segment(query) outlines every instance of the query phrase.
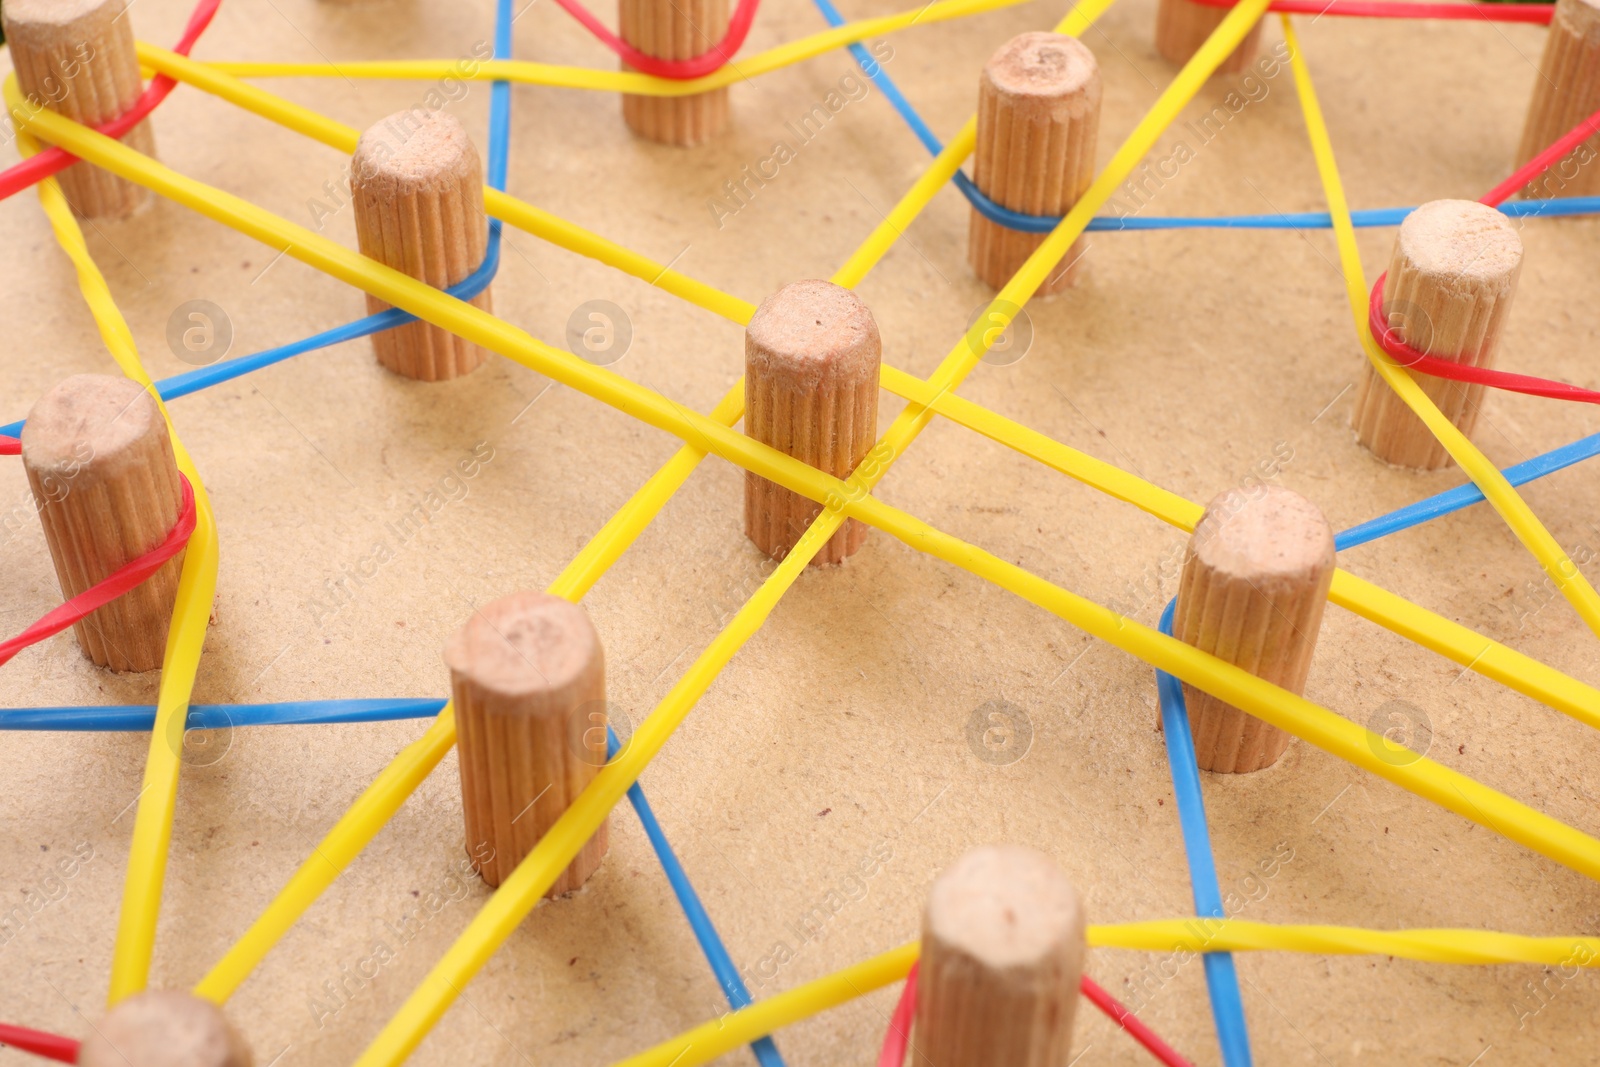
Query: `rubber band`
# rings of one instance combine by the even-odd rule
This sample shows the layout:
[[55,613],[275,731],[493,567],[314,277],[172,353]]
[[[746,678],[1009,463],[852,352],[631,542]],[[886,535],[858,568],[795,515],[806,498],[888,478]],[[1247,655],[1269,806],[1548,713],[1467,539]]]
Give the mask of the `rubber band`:
[[73,1064],[77,1063],[80,1042],[74,1039],[24,1027],[0,1023],[0,1047],[12,1047],[41,1057],[59,1062]]
[[0,666],[24,649],[64,630],[148,580],[162,565],[183,550],[195,528],[196,518],[194,491],[187,478],[180,472],[181,502],[176,523],[163,541],[150,551],[127,562],[103,579],[49,612],[18,635],[0,643]]
[[[60,172],[78,160],[60,147],[51,147],[0,172],[0,201],[16,193]],[[105,135],[119,139],[146,117],[169,95],[177,83],[170,77],[158,75],[142,92],[134,104],[127,112],[94,128]],[[200,0],[173,52],[187,56],[218,10],[221,0]]]
[[891,1015],[886,1034],[876,1067],[904,1067],[905,1060],[914,1021],[917,999],[917,979],[919,963],[914,961],[907,973],[900,996]]
[[[240,727],[290,725],[323,725],[386,722],[437,716],[446,702],[432,698],[378,698],[265,703],[244,705],[190,704],[184,730],[219,730]],[[104,706],[0,709],[0,731],[148,732],[154,727],[156,708],[151,705],[114,705]]]
[[[628,790],[627,796],[654,850],[678,902],[731,1008],[737,1010],[749,1006],[753,1001],[739,972],[694,888],[660,826],[639,784],[635,782]],[[771,1036],[762,1036],[751,1043],[752,1052],[762,1067],[784,1067],[784,1062]],[[620,747],[613,731],[607,726],[608,759],[614,759]]]
[[[1193,1067],[1193,1065],[1087,975],[1081,975],[1079,993],[1142,1045],[1166,1067]],[[890,1019],[877,1067],[904,1067],[905,1060],[917,1005],[919,963],[913,963],[907,974],[901,993]]]
[[555,0],[559,5],[630,66],[641,73],[666,79],[687,80],[711,74],[728,64],[742,46],[754,21],[760,0],[738,0],[723,38],[704,52],[688,59],[670,60],[644,53],[614,34],[577,0]]
[[1503,182],[1486,194],[1480,201],[1486,205],[1497,207],[1520,189],[1527,185],[1600,129],[1600,111],[1596,111],[1521,167]]
[[1080,992],[1149,1051],[1166,1067],[1194,1067],[1191,1063],[1169,1045],[1145,1023],[1085,974],[1080,981]]
[[1377,343],[1398,365],[1428,376],[1484,386],[1527,395],[1600,405],[1600,392],[1557,381],[1449,360],[1429,355],[1406,344],[1395,329],[1390,327],[1383,309],[1385,274],[1379,275],[1372,288],[1369,301],[1369,326]]
[[[1382,0],[1272,0],[1269,12],[1284,14],[1305,14],[1317,16],[1433,20],[1452,20],[1521,23],[1548,25],[1553,17],[1554,3],[1523,2],[1519,0],[1503,3],[1435,3],[1389,2]],[[1233,7],[1238,0],[1191,0],[1204,6],[1224,9]]]
[[[0,434],[0,455],[15,456],[20,455],[21,449],[21,443],[19,439],[7,434]],[[20,423],[17,428],[20,430]]]
[[[1156,675],[1166,750],[1197,916],[1223,919],[1227,918],[1210,842],[1196,755],[1180,682],[1158,669]],[[1248,1067],[1253,1061],[1235,963],[1228,952],[1207,952],[1202,959],[1223,1061],[1229,1067]],[[1175,597],[1160,615],[1158,630],[1172,638]]]
[[377,79],[434,80],[447,76],[469,80],[507,80],[515,83],[654,96],[689,96],[741,82],[828,53],[848,43],[891,32],[1013,6],[1028,0],[942,0],[890,15],[869,18],[779,45],[695,79],[656,78],[645,74],[570,67],[525,61],[493,60],[464,66],[460,60],[349,61],[337,63],[215,62],[204,64],[214,71],[241,77],[335,77]]

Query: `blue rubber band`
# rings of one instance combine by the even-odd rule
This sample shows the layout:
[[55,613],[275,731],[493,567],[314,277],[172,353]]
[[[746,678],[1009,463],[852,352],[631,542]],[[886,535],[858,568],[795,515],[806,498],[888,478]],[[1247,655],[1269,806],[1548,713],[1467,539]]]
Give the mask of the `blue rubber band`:
[[[391,721],[435,716],[445,703],[436,699],[409,698],[300,701],[241,705],[190,705],[185,729],[213,730],[244,726],[336,724]],[[31,731],[148,732],[154,727],[156,712],[155,705],[120,705],[110,706],[0,709],[0,730]]]
[[[1209,839],[1199,774],[1182,686],[1178,679],[1158,670],[1156,674],[1164,733],[1174,791],[1187,858],[1197,917],[1227,919]],[[1228,1067],[1251,1067],[1252,1057],[1235,965],[1231,953],[1216,951],[1203,954],[1205,974],[1223,1061]],[[1158,624],[1162,633],[1172,637],[1175,599],[1165,609]]]
[[[1335,542],[1339,550],[1350,548],[1460,510],[1484,500],[1484,495],[1477,485],[1469,483],[1440,493],[1354,527],[1338,535]],[[1505,469],[1502,473],[1512,486],[1519,486],[1600,454],[1600,434],[1595,434],[1532,459]]]
[[[635,782],[627,791],[627,796],[649,839],[674,893],[731,1008],[737,1010],[754,1003],[747,988],[703,905],[676,856],[646,799],[639,782]],[[752,1043],[751,1047],[759,1063],[766,1067],[783,1067],[784,1063],[771,1036],[764,1036]],[[608,726],[608,758],[614,758],[619,748],[617,737]]]

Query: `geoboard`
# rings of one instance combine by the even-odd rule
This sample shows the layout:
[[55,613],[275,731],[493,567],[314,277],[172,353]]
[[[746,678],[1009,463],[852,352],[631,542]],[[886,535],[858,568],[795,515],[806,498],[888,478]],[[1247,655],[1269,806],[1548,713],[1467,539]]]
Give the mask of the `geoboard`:
[[[623,124],[617,94],[680,91],[630,72],[581,24],[549,5],[225,0],[206,23],[178,0],[142,0],[129,11],[147,73],[177,82],[152,116],[156,163],[11,96],[18,158],[53,142],[157,190],[156,203],[127,220],[76,220],[51,181],[0,203],[6,345],[0,418],[16,420],[65,376],[106,372],[159,383],[196,505],[165,669],[139,675],[95,668],[64,631],[6,662],[1,957],[9,963],[0,1016],[64,1058],[116,1000],[149,984],[218,999],[261,1063],[874,1063],[886,1042],[934,877],[975,845],[1022,842],[1051,855],[1081,891],[1090,924],[1087,974],[1120,1009],[1079,1008],[1073,1051],[1081,1064],[1152,1062],[1121,1010],[1189,1063],[1539,1063],[1582,1060],[1591,1039],[1599,926],[1595,655],[1593,405],[1492,389],[1459,462],[1427,474],[1387,466],[1357,444],[1349,422],[1364,364],[1386,357],[1366,304],[1409,205],[1483,195],[1509,178],[1547,30],[1535,19],[1391,17],[1245,0],[1182,71],[1155,52],[1153,2],[946,0],[920,8],[766,0],[736,57],[706,76],[730,87],[727,130],[693,149],[647,143]],[[560,832],[497,891],[480,882],[465,848],[444,642],[480,605],[521,589],[579,598],[605,640],[614,754]],[[967,265],[970,204],[951,180],[969,152],[979,70],[1015,34],[1055,28],[1090,47],[1104,80],[1094,183],[1030,264],[997,295]],[[1294,488],[1341,530],[1338,578],[1301,700],[1161,634],[1200,509],[1225,488]],[[879,449],[844,483],[753,446],[739,431],[744,324],[766,295],[805,278],[829,278],[858,292],[883,333]],[[360,130],[415,106],[456,116],[487,159],[493,311],[373,273],[358,253],[347,168]],[[1594,203],[1508,199],[1526,257],[1498,366],[1592,389]],[[1275,766],[1249,775],[1195,773],[1155,667],[1211,687],[1299,735]],[[840,566],[770,561],[743,536],[743,468],[758,469],[875,528]],[[366,316],[363,286],[496,352],[453,382],[411,382],[379,368],[362,333],[300,342]],[[1,638],[18,633],[62,600],[28,481],[16,459],[0,459],[5,548]],[[584,889],[540,902],[580,822],[609,813],[610,852]],[[1080,234],[1083,277],[1058,296],[1030,299]],[[1259,62],[1208,77],[1259,20]]]

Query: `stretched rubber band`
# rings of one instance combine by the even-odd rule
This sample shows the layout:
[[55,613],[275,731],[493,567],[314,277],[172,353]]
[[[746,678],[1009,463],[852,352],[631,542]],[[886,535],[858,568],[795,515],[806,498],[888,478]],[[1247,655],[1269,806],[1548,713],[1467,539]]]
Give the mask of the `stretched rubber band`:
[[54,1061],[72,1064],[77,1063],[80,1043],[74,1039],[24,1027],[0,1023],[0,1047],[10,1046]]
[[912,964],[907,974],[899,997],[893,1010],[876,1067],[903,1067],[907,1052],[917,1004],[917,982],[920,960]]
[[[191,704],[184,730],[217,730],[238,727],[288,725],[323,725],[382,722],[431,717],[441,712],[445,702],[434,698],[381,698],[230,705]],[[0,731],[149,732],[154,726],[157,708],[152,705],[117,705],[105,706],[0,709]]]
[[1496,207],[1560,160],[1564,158],[1581,143],[1600,130],[1600,111],[1596,111],[1521,167],[1503,182],[1484,196],[1480,202]]
[[[59,147],[52,146],[0,173],[0,201],[61,171],[79,160]],[[171,93],[177,82],[167,75],[158,74],[143,91],[133,106],[125,113],[94,128],[105,135],[119,139],[146,117]],[[220,5],[221,0],[201,0],[193,12],[182,36],[172,51],[187,56],[200,36],[210,23]]]
[[[627,791],[627,796],[649,839],[678,902],[731,1008],[736,1011],[749,1006],[753,1000],[722,940],[663,832],[639,784],[635,782]],[[772,1036],[766,1035],[751,1042],[752,1052],[762,1067],[785,1067]],[[608,759],[615,758],[620,746],[614,732],[607,726]]]
[[[1158,669],[1156,675],[1164,735],[1197,916],[1223,919],[1227,918],[1210,843],[1198,766],[1180,680]],[[1235,965],[1231,953],[1221,951],[1204,953],[1203,964],[1223,1061],[1228,1067],[1248,1067],[1253,1061]],[[1157,627],[1167,637],[1172,637],[1176,598],[1165,607]]]
[[18,438],[8,435],[0,435],[0,455],[7,455],[9,456],[20,455],[21,448],[21,444]]
[[[1428,20],[1450,20],[1525,23],[1547,25],[1552,20],[1555,3],[1441,3],[1385,2],[1381,0],[1272,0],[1269,12],[1284,14],[1306,14],[1318,16]],[[1192,0],[1204,6],[1227,9],[1234,7],[1238,0]]]
[[1426,354],[1406,344],[1389,324],[1383,310],[1384,289],[1386,274],[1380,274],[1372,288],[1369,303],[1369,324],[1375,339],[1383,350],[1400,365],[1428,376],[1487,386],[1506,391],[1548,398],[1600,405],[1600,392],[1553,380],[1452,361]]
[[744,43],[758,10],[760,0],[739,0],[732,14],[724,37],[706,51],[688,59],[670,60],[644,53],[614,34],[577,0],[555,0],[558,4],[631,67],[641,73],[674,80],[688,80],[708,75],[728,64]]
[[17,636],[0,643],[0,665],[4,664],[22,650],[62,631],[146,581],[160,566],[183,550],[195,528],[196,516],[194,493],[188,478],[180,472],[182,498],[177,521],[163,542],[152,550],[128,562],[101,581],[52,610]]

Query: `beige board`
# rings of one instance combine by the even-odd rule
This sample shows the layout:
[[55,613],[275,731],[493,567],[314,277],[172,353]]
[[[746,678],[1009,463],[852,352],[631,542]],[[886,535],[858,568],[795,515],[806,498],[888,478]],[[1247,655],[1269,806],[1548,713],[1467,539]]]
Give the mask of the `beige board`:
[[[932,879],[969,848],[1003,839],[1044,849],[1070,875],[1094,923],[1190,915],[1193,907],[1148,667],[979,581],[877,533],[841,568],[809,569],[644,775],[643,786],[756,996],[768,996],[915,938]],[[217,510],[222,558],[218,605],[195,695],[204,702],[448,694],[443,644],[474,607],[519,588],[543,588],[679,443],[499,358],[454,383],[411,383],[381,370],[361,340],[171,405]],[[1341,530],[1462,480],[1390,469],[1359,448],[1347,423],[1362,361],[1327,233],[1092,233],[1084,283],[1030,312],[1034,336],[1025,359],[979,366],[960,394],[1199,502],[1256,478],[1302,492]],[[728,134],[691,153],[630,134],[609,95],[536,89],[515,92],[512,192],[749,301],[837,268],[927,165],[925,152],[841,52],[733,88]],[[1298,741],[1271,770],[1206,780],[1209,822],[1228,906],[1242,918],[1398,927],[1468,926],[1535,934],[1600,933],[1600,893],[1585,879]],[[721,998],[631,812],[616,812],[607,859],[580,893],[536,909],[415,1055],[418,1064],[606,1064],[715,1016]],[[487,899],[463,852],[459,780],[453,755],[229,1002],[229,1014],[265,1064],[351,1063]],[[0,875],[7,900],[0,1018],[82,1037],[103,1003],[145,737],[23,734],[0,750]],[[1478,195],[1509,174],[1545,30],[1323,19],[1300,27],[1354,205],[1370,208]],[[1531,1065],[1582,1058],[1600,996],[1589,973],[1280,954],[1237,957],[1259,1062],[1279,1065],[1465,1063]],[[219,959],[365,786],[423,724],[249,729],[192,741],[181,789],[152,980],[188,988]],[[884,500],[1149,624],[1175,590],[1185,534],[959,428],[936,421],[881,484]],[[1327,610],[1307,696],[1363,724],[1415,706],[1431,724],[1431,755],[1593,834],[1600,740],[1573,722],[1337,608]],[[661,698],[771,566],[743,537],[742,472],[713,457],[584,602],[607,647],[608,698],[638,720]],[[224,228],[163,202],[131,221],[86,230],[154,375],[187,370],[165,341],[174,308],[204,298],[230,314],[234,355],[292,340],[364,314],[363,296]],[[1323,207],[1288,69],[1211,81],[1116,204],[1149,215],[1319,210]],[[1342,556],[1351,571],[1590,682],[1600,678],[1596,643],[1494,514],[1483,507]],[[742,372],[742,329],[611,270],[512,230],[496,289],[496,313],[557,344],[579,305],[605,299],[627,312],[632,344],[614,369],[707,411]],[[472,55],[492,32],[487,4],[226,2],[199,56],[310,61]],[[324,189],[343,181],[347,158],[183,88],[153,118],[165,162],[356,246],[353,215]],[[3,418],[15,419],[62,376],[112,368],[36,201],[0,204]],[[892,365],[927,375],[990,293],[966,268],[968,205],[944,191],[861,287]],[[1528,222],[1524,272],[1498,365],[1594,386],[1595,320],[1582,296],[1600,247],[1595,221]],[[946,138],[973,113],[977,72],[1002,42],[1064,15],[1053,1],[889,37],[885,68]],[[1200,962],[1159,954],[1091,949],[1085,969],[1199,1064],[1218,1061]],[[1173,74],[1154,51],[1152,0],[1121,0],[1087,36],[1106,84],[1097,158],[1106,160]],[[0,669],[8,706],[153,702],[157,680],[94,670],[65,633]],[[11,634],[57,602],[56,580],[20,463],[0,465],[5,531],[0,603]],[[483,148],[487,87],[333,80],[262,83],[360,129],[437,91]],[[1491,394],[1476,433],[1491,459],[1508,465],[1595,430],[1591,409]],[[779,1034],[792,1064],[871,1063],[897,990],[885,990]],[[1526,489],[1528,500],[1591,578],[1597,469],[1588,465]],[[615,69],[614,59],[555,8],[537,4],[516,23],[519,57]],[[1151,1062],[1095,1010],[1079,1010],[1080,1066]],[[748,47],[791,41],[824,25],[808,3],[768,0]],[[170,45],[188,13],[177,0],[140,0],[138,35]],[[740,205],[715,199],[781,139],[794,153]],[[1393,230],[1360,233],[1369,279],[1389,262]],[[829,115],[803,144],[788,128],[816,105]],[[1281,28],[1266,24],[1261,55],[1280,55]],[[900,6],[876,0],[844,9],[853,18]]]

